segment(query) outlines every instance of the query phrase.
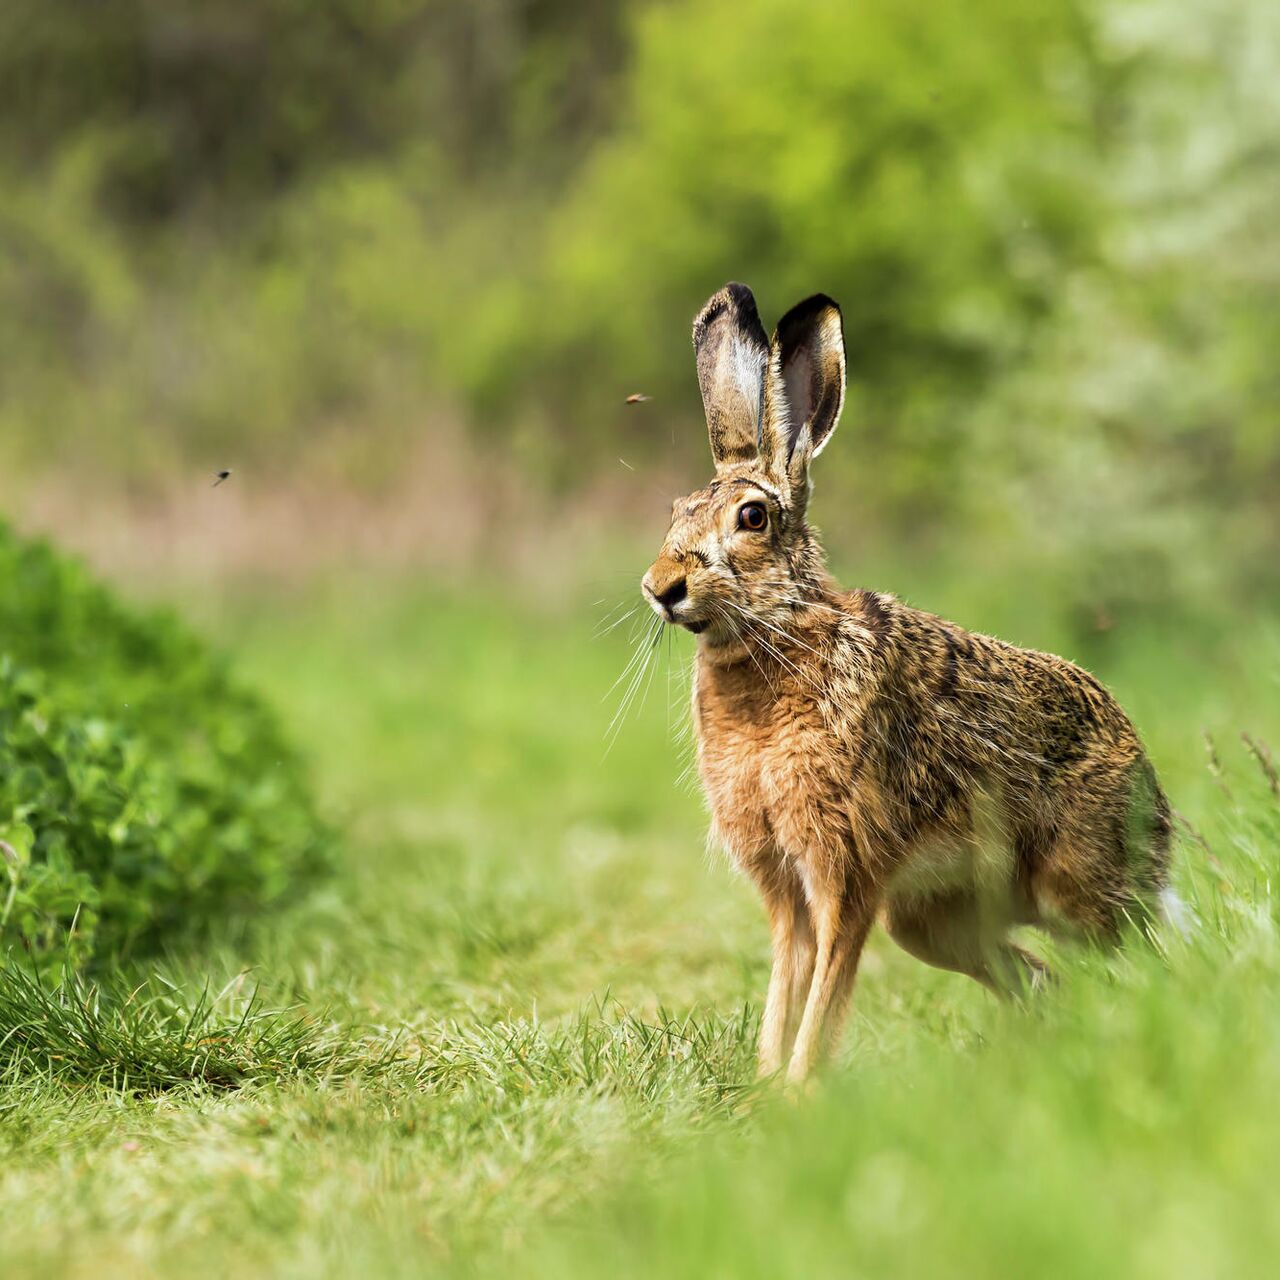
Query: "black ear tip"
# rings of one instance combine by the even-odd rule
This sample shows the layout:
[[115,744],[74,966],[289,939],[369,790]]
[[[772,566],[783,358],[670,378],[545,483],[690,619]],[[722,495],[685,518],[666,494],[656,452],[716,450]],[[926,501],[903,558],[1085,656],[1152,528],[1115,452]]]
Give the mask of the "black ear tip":
[[826,313],[834,313],[835,320],[843,336],[843,323],[840,306],[829,296],[819,292],[805,299],[791,308],[779,321],[775,333],[775,340],[787,345],[800,337],[814,325]]
[[730,321],[740,330],[748,332],[763,344],[767,345],[763,326],[760,320],[753,293],[749,287],[739,282],[729,282],[708,300],[695,319],[693,326],[693,341],[696,346],[700,345],[708,330],[714,322],[727,313]]
[[814,315],[826,309],[832,309],[839,313],[840,309],[839,304],[826,293],[817,293],[805,299],[792,308],[792,313],[799,313]]

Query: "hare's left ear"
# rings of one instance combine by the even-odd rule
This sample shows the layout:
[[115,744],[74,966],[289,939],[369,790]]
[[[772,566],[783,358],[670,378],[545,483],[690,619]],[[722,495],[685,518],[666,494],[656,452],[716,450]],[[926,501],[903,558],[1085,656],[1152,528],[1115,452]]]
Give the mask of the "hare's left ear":
[[824,448],[838,424],[844,400],[846,373],[842,320],[839,307],[829,296],[818,294],[794,306],[779,322],[771,343],[771,359],[763,453],[771,453],[774,469],[788,475],[796,485],[804,480],[809,463]]
[[759,451],[766,374],[770,363],[770,349],[751,290],[740,283],[730,283],[710,298],[694,321],[693,334],[698,376],[714,461],[718,467],[755,459]]

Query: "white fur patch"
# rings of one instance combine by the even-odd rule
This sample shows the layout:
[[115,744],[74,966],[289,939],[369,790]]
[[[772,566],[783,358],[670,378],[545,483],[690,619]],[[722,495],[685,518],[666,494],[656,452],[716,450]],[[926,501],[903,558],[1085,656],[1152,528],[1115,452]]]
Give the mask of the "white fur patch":
[[911,903],[928,901],[938,895],[973,887],[975,876],[975,861],[972,848],[960,841],[948,841],[921,846],[896,869],[889,886],[889,899]]
[[730,341],[730,383],[738,391],[746,405],[753,426],[758,436],[762,409],[763,381],[767,356],[765,352],[743,341],[735,335]]
[[1167,886],[1159,892],[1159,908],[1162,919],[1174,927],[1183,938],[1191,937],[1198,929],[1199,920],[1195,912],[1177,893],[1172,887]]

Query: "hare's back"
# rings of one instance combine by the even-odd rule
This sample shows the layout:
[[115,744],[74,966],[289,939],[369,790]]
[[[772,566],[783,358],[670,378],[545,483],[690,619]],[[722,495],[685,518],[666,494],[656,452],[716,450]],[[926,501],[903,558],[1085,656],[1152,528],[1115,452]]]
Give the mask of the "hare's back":
[[1151,900],[1164,887],[1168,865],[1171,812],[1134,727],[1112,694],[1088,671],[1056,655],[1020,648],[879,596],[882,617],[877,678],[879,693],[870,712],[867,742],[876,744],[877,781],[897,813],[895,825],[912,859],[950,837],[971,848],[973,836],[1004,846],[1039,915],[1066,915],[1096,932],[1114,932],[1117,920],[1134,902]]
[[1011,801],[1043,809],[1061,792],[1122,775],[1144,756],[1138,735],[1116,699],[1095,677],[1079,666],[1053,654],[1020,648],[878,595],[872,608],[878,622],[873,682],[877,692],[867,711],[867,742],[876,752],[887,784],[914,788],[919,794],[900,798],[928,812],[962,803],[976,789],[1004,791]]

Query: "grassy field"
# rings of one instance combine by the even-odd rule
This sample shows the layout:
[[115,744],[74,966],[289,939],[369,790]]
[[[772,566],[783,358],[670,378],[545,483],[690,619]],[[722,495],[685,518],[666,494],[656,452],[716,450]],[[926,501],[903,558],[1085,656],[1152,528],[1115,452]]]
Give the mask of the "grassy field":
[[[276,703],[312,758],[326,807],[347,830],[341,874],[316,897],[265,923],[228,923],[216,946],[180,954],[34,1016],[50,1039],[42,1055],[0,1048],[0,1273],[7,1277],[501,1274],[650,1276],[1269,1276],[1280,1240],[1280,916],[1270,883],[1280,859],[1280,795],[1238,738],[1241,729],[1280,742],[1280,640],[1259,621],[1111,634],[1084,658],[1121,694],[1146,736],[1176,805],[1196,831],[1182,841],[1178,879],[1203,920],[1195,939],[1111,957],[1063,955],[1063,981],[1028,1009],[1000,1007],[973,983],[923,968],[877,937],[865,964],[842,1060],[813,1096],[789,1102],[752,1086],[752,1039],[766,975],[767,938],[752,892],[704,849],[704,822],[683,725],[688,643],[674,637],[607,751],[629,625],[593,635],[630,582],[542,607],[428,585],[343,578],[290,594],[248,588],[190,605]],[[961,610],[961,591],[912,597],[1021,642],[1050,648],[1068,643],[1023,599]]]

